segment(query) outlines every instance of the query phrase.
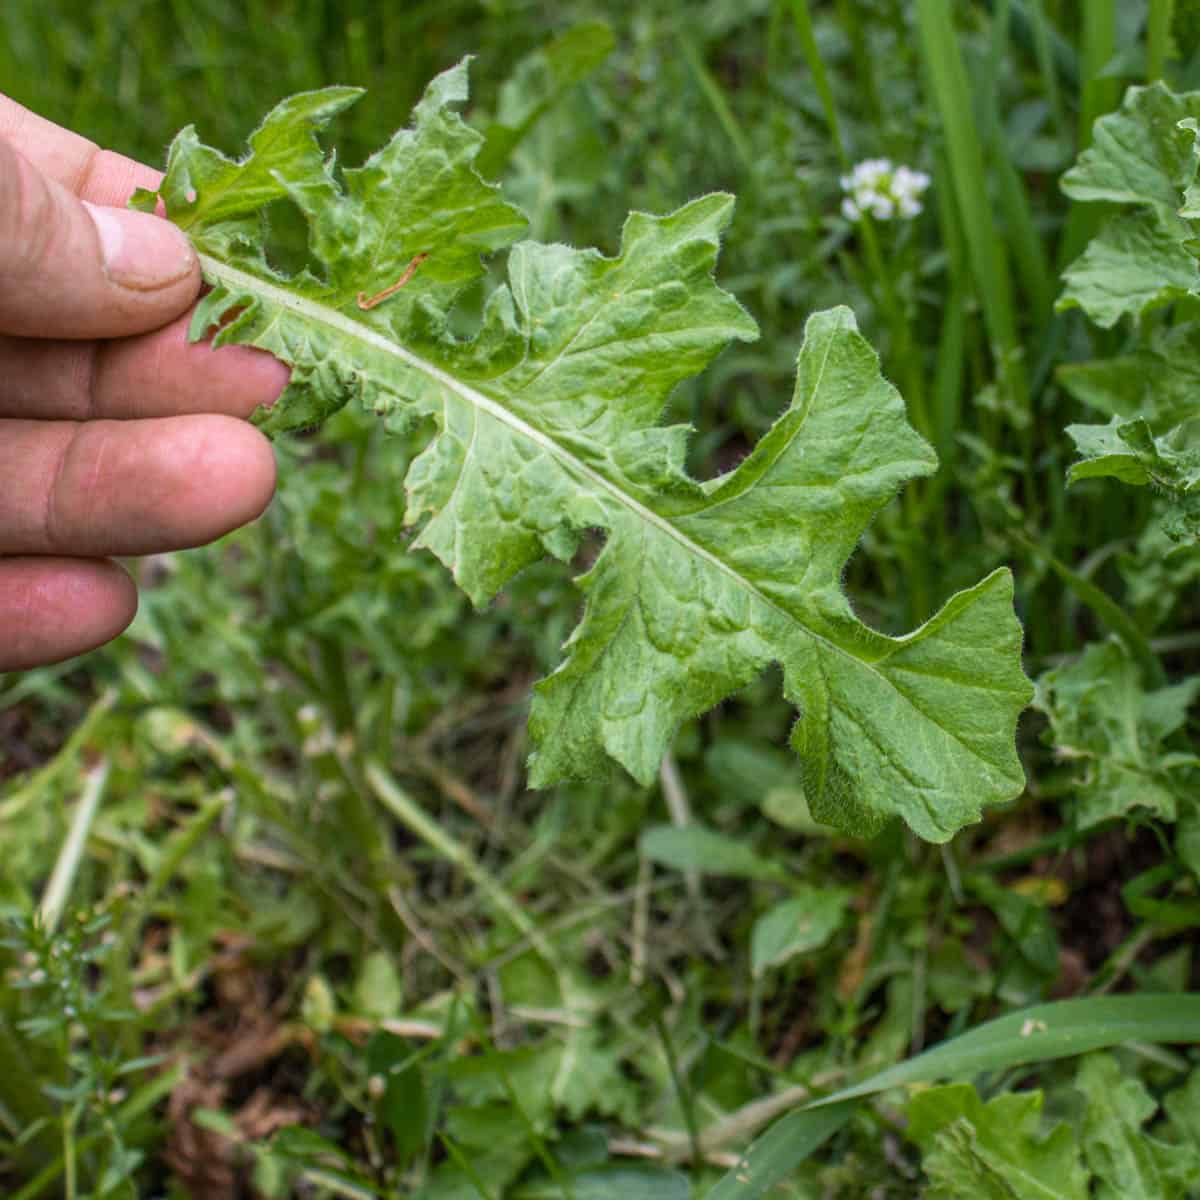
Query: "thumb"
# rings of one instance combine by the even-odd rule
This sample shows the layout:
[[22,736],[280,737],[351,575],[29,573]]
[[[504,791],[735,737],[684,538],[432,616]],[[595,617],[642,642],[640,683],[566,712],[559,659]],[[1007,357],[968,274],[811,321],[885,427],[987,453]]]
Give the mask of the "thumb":
[[150,214],[87,204],[53,179],[46,178],[11,145],[0,138],[0,333],[42,337],[90,338],[123,336],[158,328],[187,309],[198,293],[201,281],[197,256],[182,232],[168,222]]

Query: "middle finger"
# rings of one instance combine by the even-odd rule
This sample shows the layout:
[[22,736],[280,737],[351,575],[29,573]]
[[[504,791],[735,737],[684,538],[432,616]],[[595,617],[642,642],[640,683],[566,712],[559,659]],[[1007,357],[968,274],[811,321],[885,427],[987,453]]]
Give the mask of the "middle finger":
[[71,341],[0,336],[0,416],[47,420],[128,419],[213,411],[246,418],[257,406],[273,403],[287,382],[290,369],[268,353],[239,345],[213,349],[210,342],[187,342],[188,314],[151,333],[106,341]]

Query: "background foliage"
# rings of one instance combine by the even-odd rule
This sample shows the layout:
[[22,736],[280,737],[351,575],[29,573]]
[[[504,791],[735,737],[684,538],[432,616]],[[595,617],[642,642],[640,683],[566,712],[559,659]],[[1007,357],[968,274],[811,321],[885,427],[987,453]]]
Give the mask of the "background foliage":
[[[261,522],[209,549],[134,564],[146,590],[132,633],[84,661],[0,680],[0,902],[14,919],[1,963],[0,1094],[11,1195],[379,1195],[702,1195],[775,1116],[992,1018],[1050,998],[1195,990],[1200,821],[1189,707],[1196,692],[1198,551],[1167,511],[1177,496],[1100,477],[1066,483],[1077,447],[1064,428],[1138,415],[1104,402],[1118,363],[1189,365],[1196,300],[1093,325],[1078,308],[1056,309],[1061,273],[1105,226],[1106,204],[1065,195],[1058,182],[1129,85],[1165,76],[1178,91],[1200,85],[1197,5],[1076,0],[874,0],[615,3],[419,2],[9,0],[0,48],[0,85],[10,96],[106,145],[155,163],[183,124],[232,154],[268,105],[289,92],[339,82],[370,89],[336,129],[343,162],[357,162],[402,123],[429,76],[474,53],[472,123],[489,134],[487,167],[533,219],[532,236],[613,251],[626,210],[667,211],[712,188],[740,196],[718,275],[763,326],[761,341],[733,349],[670,397],[668,418],[695,424],[691,468],[702,477],[735,465],[786,402],[805,316],[839,302],[851,306],[943,465],[879,516],[844,575],[856,611],[873,627],[902,632],[998,564],[1013,567],[1037,698],[1020,731],[1027,792],[941,848],[891,827],[870,842],[846,840],[812,821],[786,740],[791,715],[771,677],[681,731],[653,788],[620,777],[531,794],[522,771],[527,697],[577,618],[563,568],[532,566],[487,611],[475,612],[429,555],[406,552],[397,487],[413,446],[346,410],[318,436],[279,441],[282,491]],[[1200,1166],[1200,1092],[1191,1051],[1136,1045],[1108,1054],[979,1075],[864,1105],[781,1185],[795,1196],[972,1196],[1042,1174],[1065,1195],[1193,1195]],[[841,214],[841,176],[858,160],[886,156],[933,176],[917,219],[854,225]]]

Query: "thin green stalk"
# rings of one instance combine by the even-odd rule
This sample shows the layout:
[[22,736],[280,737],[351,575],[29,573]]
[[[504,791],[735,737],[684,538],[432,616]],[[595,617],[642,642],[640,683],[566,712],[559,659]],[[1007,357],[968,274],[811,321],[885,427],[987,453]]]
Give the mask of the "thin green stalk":
[[[925,396],[923,373],[890,267],[882,252],[877,229],[868,215],[864,214],[859,227],[859,235],[873,279],[880,288],[880,300],[891,336],[893,353],[900,367],[899,371],[914,424],[923,435],[932,436]],[[809,0],[789,0],[802,50],[820,100],[827,127],[842,169],[848,171],[850,164],[841,131],[839,119],[827,72],[816,41]]]
[[[865,251],[872,278],[877,284],[890,334],[890,347],[912,424],[923,437],[931,440],[934,436],[925,395],[924,375],[919,351],[913,341],[911,327],[901,302],[890,262],[882,253],[876,228],[869,216],[864,213],[859,224],[859,239]],[[916,543],[908,557],[905,592],[911,618],[919,623],[928,617],[931,607],[931,589],[928,577],[928,554]],[[901,500],[909,527],[915,529],[923,525],[930,488],[924,481],[914,481],[905,490]]]
[[504,1067],[493,1048],[485,1048],[485,1059],[495,1063],[503,1086],[507,1094],[511,1110],[516,1113],[525,1129],[526,1136],[541,1164],[562,1193],[564,1200],[575,1200],[575,1190],[570,1176],[565,1173],[549,1149],[537,1125],[529,1116],[508,1071]]
[[689,37],[680,34],[678,42],[681,52],[701,91],[738,156],[748,177],[753,178],[756,172],[756,163],[748,138],[726,100],[724,94],[705,66],[698,52]]
[[355,710],[347,677],[344,651],[341,643],[331,638],[320,638],[317,644],[320,674],[323,684],[321,697],[333,715],[338,734],[353,730],[355,726]]
[[992,341],[1002,355],[1019,349],[1013,297],[1008,265],[990,207],[982,144],[974,122],[972,92],[958,43],[948,0],[916,0],[919,28],[929,82],[944,131],[951,181],[962,217],[968,253]]
[[997,67],[1009,54],[1009,21],[1011,0],[999,0],[993,20],[992,58],[988,68],[992,83],[981,89],[992,151],[990,159],[999,186],[997,198],[1003,215],[1018,278],[1032,305],[1032,325],[1040,330],[1049,322],[1057,290],[1057,285],[1033,217],[1024,182],[1013,164],[996,98],[998,91]]
[[[1033,53],[1044,76],[1048,96],[1056,113],[1060,112],[1053,102],[1060,82],[1073,88],[1078,85],[1079,75],[1078,57],[1074,47],[1058,30],[1067,21],[1060,0],[1011,0],[1014,40],[1022,50]],[[1000,0],[985,0],[986,6],[994,12]],[[1091,0],[1071,0],[1073,7]]]
[[[891,354],[913,424],[922,435],[933,441],[936,437],[927,402],[923,364],[897,289],[893,271],[882,250],[877,228],[868,215],[864,214],[859,224],[859,239],[889,332]],[[788,0],[800,45],[818,95],[829,134],[843,171],[850,171],[850,164],[828,75],[816,39],[809,0]],[[928,614],[931,592],[925,555],[912,557],[906,589],[912,613],[917,620],[923,620]],[[908,522],[915,527],[923,522],[927,488],[919,482],[906,488],[902,501]],[[863,62],[864,74],[871,75],[869,64]]]
[[[155,870],[138,892],[124,919],[110,958],[109,975],[114,1009],[133,1011],[131,960],[138,935],[153,906],[196,844],[227,808],[233,797],[231,789],[210,798],[166,846]],[[131,1058],[138,1053],[138,1030],[135,1022],[127,1022],[121,1030],[122,1049]]]
[[1011,536],[1030,553],[1041,558],[1081,601],[1114,633],[1122,640],[1141,668],[1146,684],[1151,687],[1165,687],[1166,677],[1161,662],[1154,653],[1145,635],[1129,615],[1101,589],[1063,563],[1049,551],[1021,533],[1014,531]]
[[897,365],[897,375],[901,381],[913,424],[923,436],[932,437],[932,432],[926,400],[923,373],[918,352],[912,338],[911,326],[905,314],[890,261],[883,253],[876,226],[865,212],[859,223],[859,238],[865,252],[872,277],[879,286],[881,305],[889,327],[892,353]]
[[349,832],[356,851],[367,867],[367,885],[381,904],[380,913],[388,912],[381,899],[396,876],[386,840],[373,813],[352,758],[357,738],[358,714],[353,701],[344,648],[333,639],[323,638],[318,641],[319,674],[324,684],[316,698],[332,719],[333,739],[328,751],[320,756],[316,765],[340,776],[345,785],[338,793],[337,802],[343,826]]
[[796,30],[806,62],[813,77],[814,86],[820,100],[827,127],[842,170],[849,170],[849,160],[842,136],[835,102],[826,69],[817,44],[808,0],[789,0]]
[[849,39],[856,86],[861,95],[867,123],[877,128],[884,126],[884,104],[875,71],[870,68],[870,48],[862,17],[863,0],[836,0],[836,20],[840,29]]
[[699,1127],[693,1098],[685,1086],[669,1031],[661,1015],[656,1013],[654,1020],[664,1051],[671,1079],[684,1120],[688,1135],[692,1162],[698,1164],[703,1161]]
[[29,805],[42,802],[57,779],[73,765],[83,747],[89,744],[102,721],[115,705],[117,698],[116,688],[107,688],[93,703],[84,719],[51,761],[37,770],[31,777],[10,794],[0,807],[0,822],[16,819]]
[[492,1194],[474,1168],[470,1157],[463,1152],[445,1131],[439,1131],[438,1136],[449,1157],[467,1178],[482,1200],[493,1200]]
[[12,1120],[14,1132],[30,1129],[39,1122],[44,1122],[36,1135],[25,1144],[20,1154],[23,1165],[32,1168],[38,1167],[57,1154],[58,1148],[51,1124],[56,1114],[42,1091],[42,1081],[35,1072],[26,1055],[21,1042],[0,1013],[0,1110]]
[[[1115,78],[1103,78],[1102,73],[1116,52],[1116,0],[1087,0],[1081,6],[1080,61],[1081,85],[1078,136],[1078,148],[1081,152],[1091,144],[1094,123],[1100,117],[1116,108],[1120,97],[1120,81]],[[1070,209],[1060,252],[1060,265],[1066,265],[1076,258],[1095,234],[1105,214],[1101,205],[1075,203]]]
[[65,1200],[76,1200],[77,1192],[77,1158],[75,1150],[73,1133],[74,1119],[69,1120],[63,1119],[62,1124],[62,1156],[65,1167],[64,1176],[64,1190]]
[[384,832],[376,820],[355,763],[346,749],[338,748],[332,753],[344,785],[338,795],[339,812],[354,840],[358,853],[364,858],[368,873],[367,882],[373,894],[381,903],[388,886],[395,882],[399,873]]
[[[176,1088],[187,1073],[187,1064],[182,1062],[164,1071],[140,1088],[120,1106],[115,1116],[115,1126],[122,1130],[152,1109]],[[66,1163],[55,1142],[54,1158],[18,1191],[10,1196],[10,1200],[32,1200],[45,1194],[66,1168]],[[76,1154],[84,1154],[98,1146],[106,1134],[98,1130],[80,1139],[76,1144]]]
[[949,0],[916,0],[916,9],[927,78],[944,133],[947,160],[971,268],[993,351],[999,385],[1007,403],[1012,405],[1026,431],[1024,449],[1027,475],[1032,476],[1032,429],[1028,383],[1020,340],[1008,257],[993,216],[981,138],[973,114],[973,94],[955,30]]
[[[934,189],[941,244],[945,247],[947,285],[933,373],[931,426],[934,444],[942,468],[930,479],[928,501],[931,511],[939,515],[939,534],[945,544],[947,531],[942,497],[952,481],[959,448],[958,435],[962,418],[962,399],[969,375],[968,332],[968,313],[971,296],[971,283],[961,222],[955,206],[953,188],[944,186]],[[949,170],[940,154],[936,172],[940,179],[949,179]]]
[[1117,107],[1120,97],[1120,78],[1105,76],[1105,70],[1116,53],[1117,15],[1118,0],[1086,0],[1081,6],[1081,38],[1080,42],[1082,83],[1079,132],[1079,149],[1084,149],[1091,144],[1094,121]]
[[467,849],[448,835],[387,773],[379,763],[368,762],[364,772],[366,780],[384,807],[439,855],[460,869],[515,927],[558,976],[561,971],[558,957],[544,934],[505,890],[477,861]]
[[1059,75],[1054,56],[1054,34],[1043,7],[1043,0],[1030,0],[1028,7],[1029,24],[1034,51],[1046,96],[1047,102],[1054,116],[1055,128],[1060,132],[1066,128],[1066,116],[1059,81]]
[[1147,61],[1146,78],[1148,84],[1164,78],[1170,45],[1170,30],[1173,14],[1174,0],[1149,0],[1149,6],[1147,22]]

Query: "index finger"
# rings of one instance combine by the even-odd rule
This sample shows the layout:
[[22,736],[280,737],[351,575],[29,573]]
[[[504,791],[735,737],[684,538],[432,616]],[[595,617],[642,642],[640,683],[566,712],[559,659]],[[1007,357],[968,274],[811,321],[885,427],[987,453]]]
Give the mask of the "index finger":
[[162,173],[138,161],[99,147],[88,139],[53,123],[5,96],[0,95],[0,136],[12,144],[45,175],[56,180],[84,200],[100,205],[124,207],[136,188],[157,189]]

